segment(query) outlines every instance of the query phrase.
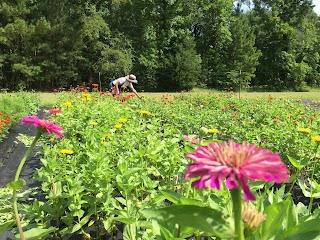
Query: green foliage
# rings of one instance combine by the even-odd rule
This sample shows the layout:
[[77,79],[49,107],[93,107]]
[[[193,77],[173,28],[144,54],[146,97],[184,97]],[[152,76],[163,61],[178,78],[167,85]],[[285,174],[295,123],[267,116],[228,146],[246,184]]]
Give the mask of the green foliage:
[[[257,40],[256,47],[261,50],[262,54],[257,70],[256,77],[253,82],[254,85],[266,85],[276,90],[291,90],[300,91],[305,90],[307,76],[311,74],[314,76],[312,69],[316,68],[314,58],[318,54],[309,54],[315,47],[315,31],[310,30],[314,28],[317,20],[312,13],[312,9],[309,1],[302,1],[301,7],[297,8],[295,4],[291,3],[287,3],[284,8],[282,1],[266,1],[254,0],[255,9],[252,16],[252,22],[254,23]],[[304,42],[302,35],[308,39]],[[300,48],[302,42],[304,47]]]
[[254,0],[251,10],[245,13],[241,12],[241,4],[251,5],[249,0],[239,0],[234,6],[234,1],[226,0],[207,1],[209,0],[186,1],[178,0],[140,0],[92,1],[69,2],[65,0],[59,1],[34,1],[18,0],[17,4],[2,2],[0,16],[2,20],[0,24],[0,87],[18,91],[21,84],[28,89],[47,90],[60,87],[76,86],[91,80],[96,83],[102,78],[102,87],[106,87],[111,79],[131,73],[137,74],[139,81],[138,90],[155,91],[173,91],[190,90],[196,85],[204,85],[217,88],[259,86],[281,90],[303,91],[309,86],[318,87],[320,83],[319,67],[320,45],[318,16],[313,12],[311,0],[303,0],[298,3],[266,0]]
[[248,14],[240,14],[235,17],[234,21],[231,27],[232,42],[229,46],[228,54],[229,58],[228,67],[230,72],[229,74],[230,82],[222,82],[219,84],[223,87],[228,87],[232,86],[235,90],[239,88],[248,88],[251,82],[251,79],[255,77],[255,71],[258,64],[258,60],[261,55],[261,51],[255,47],[255,37],[254,32],[249,23],[249,19]]
[[[31,93],[21,91],[14,93],[8,93],[4,92],[0,94],[0,111],[1,115],[0,117],[2,126],[1,124],[0,131],[1,129],[0,137],[0,141],[5,137],[8,132],[9,128],[14,124],[22,120],[23,116],[30,114],[35,114],[39,108],[40,104],[39,96],[35,93]],[[5,123],[7,124],[3,124],[3,120]]]
[[[182,93],[173,95],[167,94],[159,98],[138,99],[134,97],[127,101],[127,95],[117,101],[111,97],[95,93],[90,94],[90,98],[84,98],[84,93],[64,92],[56,95],[60,98],[54,105],[61,110],[61,114],[50,115],[50,119],[63,127],[64,137],[59,139],[54,136],[46,137],[40,142],[43,149],[41,160],[43,165],[34,176],[41,184],[41,193],[46,196],[42,199],[32,199],[18,208],[23,220],[24,231],[34,238],[65,238],[73,234],[79,234],[85,237],[103,238],[117,233],[120,227],[126,239],[181,239],[189,237],[209,237],[234,238],[234,232],[232,224],[232,207],[229,190],[223,184],[219,190],[211,189],[194,189],[189,181],[184,180],[184,174],[190,161],[185,158],[186,154],[193,151],[199,144],[185,139],[186,134],[192,139],[201,138],[203,144],[231,139],[240,143],[245,141],[279,154],[290,170],[290,186],[297,181],[303,193],[298,197],[319,196],[319,162],[317,158],[318,143],[311,140],[311,136],[317,136],[320,122],[316,111],[306,107],[299,101],[281,98],[240,99],[232,93],[221,93],[213,92],[201,95]],[[309,213],[307,207],[301,203],[295,204],[291,198],[297,196],[287,189],[287,183],[276,185],[259,181],[249,182],[250,188],[257,197],[254,207],[267,215],[265,221],[254,229],[246,228],[246,239],[293,239],[298,236],[318,237],[320,232],[313,224],[318,224],[319,209]],[[0,224],[0,230],[12,227],[15,232],[15,224],[8,219],[9,224]],[[309,127],[310,131],[303,132],[296,127]],[[16,188],[23,185],[19,182],[11,187]]]

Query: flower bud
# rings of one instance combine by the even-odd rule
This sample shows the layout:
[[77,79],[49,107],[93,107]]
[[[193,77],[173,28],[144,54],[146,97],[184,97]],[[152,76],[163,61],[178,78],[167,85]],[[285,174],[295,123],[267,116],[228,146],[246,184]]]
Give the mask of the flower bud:
[[201,127],[200,130],[200,136],[204,136],[208,134],[208,129],[205,127]]

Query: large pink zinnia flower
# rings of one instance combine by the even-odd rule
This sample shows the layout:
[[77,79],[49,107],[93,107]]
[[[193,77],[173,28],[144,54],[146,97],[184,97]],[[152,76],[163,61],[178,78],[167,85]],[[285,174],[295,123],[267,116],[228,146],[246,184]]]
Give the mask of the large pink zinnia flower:
[[206,146],[202,146],[196,149],[194,153],[188,153],[186,157],[193,160],[194,164],[189,164],[187,173],[185,175],[185,179],[199,177],[201,178],[192,183],[193,186],[197,188],[204,188],[209,187],[219,189],[222,181],[226,178],[226,186],[230,189],[241,187],[244,191],[244,201],[256,199],[254,195],[250,190],[246,179],[255,180],[263,180],[269,182],[275,182],[279,183],[283,181],[287,181],[289,176],[289,172],[285,165],[280,158],[278,154],[275,154],[268,150],[256,147],[245,142],[241,144],[236,143],[231,140],[227,142],[221,143],[210,143]]
[[64,129],[58,125],[46,120],[39,119],[37,116],[27,116],[20,122],[23,124],[32,124],[38,128],[41,128],[46,131],[50,134],[52,133],[59,137],[62,137],[63,135],[64,134],[60,131]]

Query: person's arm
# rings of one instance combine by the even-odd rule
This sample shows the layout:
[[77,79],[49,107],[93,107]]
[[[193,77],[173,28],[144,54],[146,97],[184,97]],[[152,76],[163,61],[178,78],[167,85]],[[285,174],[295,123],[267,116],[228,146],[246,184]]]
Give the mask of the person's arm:
[[132,85],[132,83],[130,87],[131,89],[138,98],[141,99],[141,98],[137,92]]

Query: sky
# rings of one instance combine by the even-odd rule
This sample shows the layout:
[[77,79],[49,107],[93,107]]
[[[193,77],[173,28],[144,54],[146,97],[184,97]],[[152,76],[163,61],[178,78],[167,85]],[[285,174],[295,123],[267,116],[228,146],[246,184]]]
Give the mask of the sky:
[[[320,17],[320,0],[313,0],[313,5],[315,5],[314,8],[315,13],[317,13]],[[247,8],[244,4],[243,8],[247,10],[248,8],[248,6]]]
[[315,5],[314,10],[319,16],[320,14],[320,0],[313,0],[313,5]]

